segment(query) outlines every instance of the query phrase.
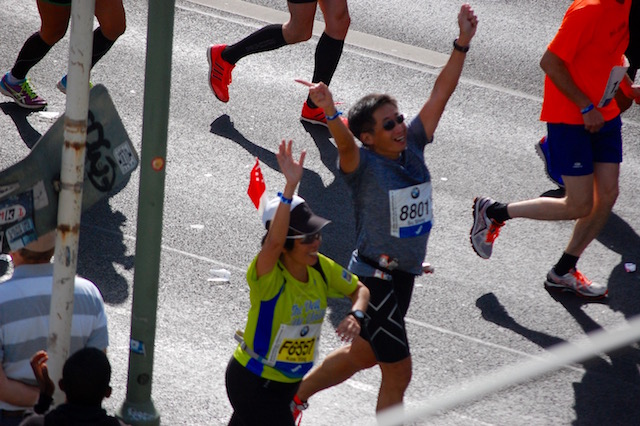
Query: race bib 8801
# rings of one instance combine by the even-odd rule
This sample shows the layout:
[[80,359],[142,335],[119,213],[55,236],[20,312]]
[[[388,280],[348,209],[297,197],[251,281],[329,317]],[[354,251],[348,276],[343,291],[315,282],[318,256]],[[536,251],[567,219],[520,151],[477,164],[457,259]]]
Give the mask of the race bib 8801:
[[395,190],[389,190],[390,218],[390,231],[392,236],[400,238],[408,238],[422,235],[430,231],[432,224],[432,189],[431,182],[426,182],[421,184]]

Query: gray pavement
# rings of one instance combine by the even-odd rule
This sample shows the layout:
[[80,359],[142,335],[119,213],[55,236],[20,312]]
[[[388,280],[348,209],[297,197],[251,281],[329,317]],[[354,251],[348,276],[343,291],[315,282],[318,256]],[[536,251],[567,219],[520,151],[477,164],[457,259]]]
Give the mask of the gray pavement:
[[[546,129],[538,120],[544,76],[537,65],[569,2],[539,1],[517,2],[480,0],[472,3],[481,21],[459,86],[425,155],[433,178],[436,219],[426,259],[436,266],[435,274],[418,278],[407,322],[414,362],[412,382],[406,394],[406,407],[418,407],[420,402],[509,364],[532,358],[557,343],[581,339],[590,330],[614,328],[640,312],[640,275],[625,273],[623,262],[640,262],[640,198],[636,195],[640,173],[640,122],[638,105],[624,115],[625,160],[622,166],[619,201],[601,236],[590,246],[579,264],[587,277],[608,283],[611,295],[603,302],[589,303],[566,294],[549,294],[542,285],[546,273],[563,251],[573,222],[512,221],[502,230],[491,261],[478,258],[468,244],[472,199],[482,194],[507,202],[534,197],[554,189],[532,147]],[[234,71],[229,104],[218,103],[208,87],[206,49],[210,44],[234,42],[266,22],[215,7],[214,3],[177,0],[176,11],[158,318],[152,397],[165,425],[224,425],[231,414],[224,387],[224,370],[235,345],[232,333],[243,325],[249,300],[244,271],[258,249],[263,228],[246,193],[251,166],[259,157],[269,192],[277,192],[284,183],[273,155],[281,138],[294,139],[296,149],[307,149],[306,171],[299,191],[317,213],[332,219],[324,239],[322,251],[344,263],[353,245],[353,218],[347,190],[336,171],[336,150],[327,131],[297,121],[306,90],[292,80],[311,77],[316,40],[243,59]],[[441,425],[640,425],[640,408],[636,402],[640,389],[640,349],[637,344],[514,387],[416,424]],[[98,204],[83,216],[78,273],[96,282],[104,296],[109,316],[114,393],[104,406],[112,413],[125,400],[139,174],[137,170],[126,188],[111,199]],[[393,93],[408,117],[417,114],[439,70],[374,47],[347,46],[331,88],[345,111],[361,96],[374,90]],[[351,0],[352,30],[447,55],[457,32],[455,20],[460,3],[447,0],[410,2]],[[135,146],[141,145],[147,1],[126,0],[128,30],[92,72],[92,81],[107,86]],[[67,37],[29,74],[34,84],[51,105],[45,112],[27,114],[4,98],[0,100],[0,170],[18,162],[65,108],[65,98],[54,86],[66,70]],[[374,368],[312,398],[302,425],[358,425],[372,423],[380,374]],[[9,69],[25,39],[40,26],[35,3],[0,0],[0,70]],[[333,303],[323,330],[322,357],[340,344],[332,329],[348,309],[344,302]],[[225,267],[233,273],[230,283],[208,283],[209,269]],[[283,13],[284,1],[251,1]]]

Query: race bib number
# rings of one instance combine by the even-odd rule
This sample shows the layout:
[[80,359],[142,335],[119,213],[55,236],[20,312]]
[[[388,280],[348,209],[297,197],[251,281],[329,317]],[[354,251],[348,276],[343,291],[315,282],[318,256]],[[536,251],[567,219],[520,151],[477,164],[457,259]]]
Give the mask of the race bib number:
[[391,235],[400,238],[406,238],[418,236],[425,234],[430,231],[432,224],[432,187],[430,182],[426,182],[421,184],[405,188],[389,191],[390,215],[391,227]]
[[274,341],[269,358],[269,362],[281,362],[299,364],[313,363],[320,333],[321,324],[286,325],[282,324]]
[[618,89],[620,84],[624,77],[629,66],[628,62],[625,57],[626,66],[617,66],[613,67],[606,85],[604,93],[602,98],[597,106],[601,108],[609,104],[614,97]]

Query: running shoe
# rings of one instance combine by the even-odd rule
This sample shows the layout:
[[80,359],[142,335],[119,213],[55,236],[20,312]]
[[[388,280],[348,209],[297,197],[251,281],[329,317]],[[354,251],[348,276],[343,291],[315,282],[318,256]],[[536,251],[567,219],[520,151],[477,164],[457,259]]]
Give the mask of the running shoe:
[[[307,101],[305,101],[303,107],[301,115],[300,120],[313,124],[321,125],[328,128],[327,120],[322,108],[318,107],[313,108],[308,105]],[[344,117],[340,116],[339,118],[344,122],[348,128],[348,120]]]
[[546,135],[540,141],[535,144],[535,148],[538,155],[545,165],[545,171],[548,178],[555,184],[561,188],[564,188],[564,185],[562,177],[559,173],[556,173],[551,169],[549,143],[548,145]]
[[19,106],[29,109],[44,109],[47,105],[47,101],[37,95],[31,86],[29,80],[26,78],[22,80],[17,84],[11,84],[8,80],[9,73],[6,73],[0,81],[0,92],[5,95],[12,98]]
[[297,426],[300,426],[302,415],[302,411],[308,408],[308,402],[302,402],[298,396],[294,394],[294,397],[290,404],[291,411],[293,416],[294,422]]
[[494,240],[498,237],[501,227],[504,226],[504,222],[501,223],[489,218],[486,214],[487,208],[492,205],[495,201],[490,198],[485,197],[481,198],[476,197],[474,200],[473,212],[474,222],[470,234],[470,239],[473,249],[481,258],[488,259],[491,257]]
[[300,120],[314,124],[321,125],[327,127],[327,120],[322,108],[318,107],[312,109],[308,104],[306,100],[303,106],[301,115]]
[[209,63],[209,84],[216,97],[221,101],[225,103],[229,101],[229,94],[228,87],[232,81],[231,71],[236,67],[223,59],[222,59],[221,54],[227,45],[213,45],[208,48],[207,55]]
[[[57,83],[56,87],[63,93],[66,94],[67,92],[67,75],[66,75]],[[89,89],[90,91],[93,87],[93,85],[90,81],[89,83]]]
[[586,298],[597,299],[605,297],[608,292],[606,285],[595,283],[587,279],[581,272],[574,268],[570,270],[567,274],[560,276],[555,272],[553,267],[548,273],[545,282],[545,286],[566,291],[574,292],[578,295]]

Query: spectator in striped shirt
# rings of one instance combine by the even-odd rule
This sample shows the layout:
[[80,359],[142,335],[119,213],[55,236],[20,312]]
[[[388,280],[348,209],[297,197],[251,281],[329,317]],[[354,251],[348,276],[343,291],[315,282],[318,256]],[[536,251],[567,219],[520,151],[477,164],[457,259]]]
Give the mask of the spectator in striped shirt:
[[[39,394],[39,389],[30,364],[31,358],[36,352],[47,349],[47,342],[49,331],[49,319],[53,277],[53,266],[51,262],[55,246],[55,231],[43,236],[21,249],[10,253],[14,266],[14,272],[11,278],[0,285],[0,426],[14,426],[19,424],[22,419],[37,402]],[[70,355],[84,347],[93,347],[106,351],[108,344],[107,322],[103,299],[97,287],[92,282],[76,276],[75,282]]]

